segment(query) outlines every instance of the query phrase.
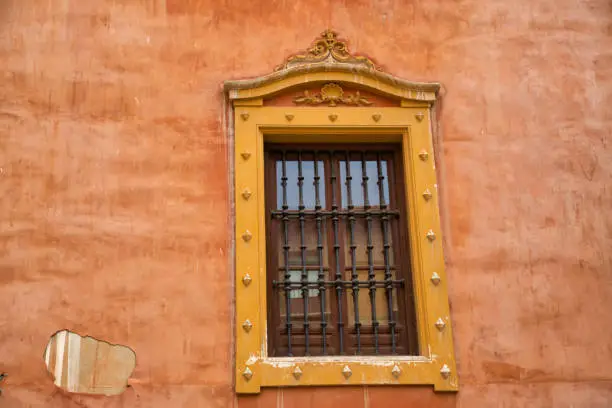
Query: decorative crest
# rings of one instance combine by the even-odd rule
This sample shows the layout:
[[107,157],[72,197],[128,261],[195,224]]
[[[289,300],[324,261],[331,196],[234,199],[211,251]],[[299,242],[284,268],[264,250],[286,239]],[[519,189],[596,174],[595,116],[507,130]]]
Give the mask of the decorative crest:
[[360,94],[358,90],[352,95],[345,95],[342,87],[334,83],[330,83],[322,86],[320,93],[310,94],[309,90],[305,90],[302,95],[298,96],[293,99],[294,103],[299,104],[317,105],[327,103],[329,107],[334,107],[338,104],[354,105],[357,106],[362,105],[367,106],[373,104]]
[[362,65],[373,70],[378,70],[374,63],[366,57],[362,56],[355,56],[350,54],[346,42],[337,38],[337,33],[329,29],[321,34],[321,38],[317,39],[307,51],[307,53],[293,56],[288,58],[285,63],[276,67],[275,71],[281,70],[296,66],[322,62],[337,63],[348,63]]

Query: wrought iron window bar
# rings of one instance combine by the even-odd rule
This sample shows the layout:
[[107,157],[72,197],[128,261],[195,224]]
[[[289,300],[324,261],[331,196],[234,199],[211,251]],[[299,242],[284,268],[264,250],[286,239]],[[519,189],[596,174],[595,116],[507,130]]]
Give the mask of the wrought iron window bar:
[[[284,326],[281,332],[286,357],[295,355],[294,339],[298,332],[303,338],[303,354],[307,356],[313,354],[311,342],[319,346],[316,354],[329,355],[328,336],[336,336],[338,345],[334,354],[377,355],[382,354],[379,339],[381,332],[389,334],[390,344],[383,348],[393,354],[398,354],[398,326],[408,331],[412,326],[406,321],[399,326],[394,311],[394,297],[404,296],[402,292],[407,286],[405,277],[392,276],[408,265],[391,265],[391,223],[401,218],[401,211],[391,207],[385,194],[385,182],[391,194],[390,173],[392,169],[388,167],[386,177],[383,165],[385,151],[356,150],[334,151],[282,149],[269,151],[279,158],[276,162],[280,167],[280,184],[279,209],[276,204],[269,206],[270,219],[280,224],[283,264],[277,268],[282,274],[283,280],[274,279],[271,283],[274,293],[284,294]],[[289,155],[293,162],[297,161],[297,210],[289,206],[287,165]],[[313,163],[314,207],[306,208],[304,197],[304,170],[303,165],[305,161]],[[314,221],[316,233],[316,264],[307,265],[306,256],[308,247],[305,236],[306,224]],[[366,248],[367,266],[358,265],[356,227],[357,222],[365,222],[365,242],[360,244]],[[379,223],[382,239],[383,265],[375,265],[374,258],[373,225],[375,221]],[[310,294],[312,290],[318,291],[320,307],[316,328],[311,331]],[[360,314],[360,290],[366,290],[369,298],[370,308],[369,322],[362,322]],[[376,176],[377,192],[369,191],[367,163],[373,156],[376,163]],[[387,317],[383,326],[378,318],[376,295],[385,295]],[[291,291],[301,293],[303,316],[292,313]],[[353,198],[353,178],[361,179],[361,203],[356,208]],[[292,222],[297,224],[299,246],[290,247],[289,230]],[[348,259],[343,262],[340,226],[346,227]],[[342,193],[338,174],[342,161],[344,165],[345,204],[341,202]],[[323,225],[331,226],[331,249],[324,246]],[[335,292],[335,309],[332,314],[327,301],[327,290]],[[299,249],[299,263],[289,261],[291,249]],[[328,163],[325,167],[330,175],[320,175],[319,163],[322,159]],[[354,162],[360,162],[361,168],[360,175],[352,174]],[[371,344],[364,350],[362,346],[363,337],[366,333]],[[354,339],[354,347],[348,347],[345,343],[347,334]],[[324,250],[329,250],[331,259],[328,266],[324,261]],[[346,307],[352,307],[353,322],[348,322]],[[329,327],[331,314],[335,316],[335,329]],[[292,271],[299,271],[299,282],[292,278]],[[367,279],[360,279],[359,271],[367,271]],[[384,271],[383,279],[376,279],[376,271]],[[309,277],[309,271],[316,271],[316,282]],[[371,205],[371,194],[376,194],[377,204]],[[322,192],[322,177],[329,186],[326,193],[324,184]],[[324,209],[321,196],[326,197]],[[312,341],[311,334],[318,337]]]

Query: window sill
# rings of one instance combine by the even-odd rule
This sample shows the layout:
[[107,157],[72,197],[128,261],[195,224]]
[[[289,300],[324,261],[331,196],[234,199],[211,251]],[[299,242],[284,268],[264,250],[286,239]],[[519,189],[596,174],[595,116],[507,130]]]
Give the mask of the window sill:
[[[261,387],[280,386],[330,386],[353,385],[433,385],[436,391],[455,391],[459,389],[455,373],[447,372],[448,366],[442,360],[432,359],[422,356],[320,356],[318,357],[284,357],[266,358],[259,360],[251,359],[248,372],[252,377],[248,380],[258,383]],[[245,372],[243,367],[241,373],[244,377]]]

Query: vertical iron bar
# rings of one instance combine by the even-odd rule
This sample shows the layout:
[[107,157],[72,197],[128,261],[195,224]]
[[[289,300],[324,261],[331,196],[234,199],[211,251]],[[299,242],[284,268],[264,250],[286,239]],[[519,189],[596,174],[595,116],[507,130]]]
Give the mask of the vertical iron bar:
[[288,205],[287,196],[287,185],[286,156],[285,150],[282,153],[282,173],[281,180],[283,201],[281,215],[282,215],[283,235],[283,247],[285,271],[284,280],[285,301],[286,315],[286,324],[288,344],[288,356],[292,356],[292,341],[291,337],[292,333],[292,326],[290,308],[291,276],[289,262],[289,249],[290,249],[288,236],[289,234],[288,227],[289,229]]
[[298,212],[299,221],[300,241],[301,267],[302,265],[301,278],[301,288],[304,311],[303,323],[305,339],[305,355],[309,355],[309,303],[308,272],[306,266],[306,251],[305,236],[304,232],[305,228],[305,209],[303,193],[303,184],[304,178],[302,168],[302,152],[298,150],[298,176],[297,180],[299,197]]
[[378,183],[380,205],[380,209],[382,213],[381,223],[383,238],[383,251],[385,272],[384,275],[385,289],[387,300],[388,319],[388,324],[390,328],[392,345],[392,354],[396,354],[396,342],[395,333],[396,323],[393,314],[393,303],[392,299],[393,295],[393,291],[392,276],[389,261],[389,253],[390,245],[388,237],[389,219],[387,212],[387,205],[385,201],[384,188],[385,178],[383,174],[381,162],[380,153],[378,153],[377,156]]
[[367,172],[366,153],[362,151],[362,182],[364,198],[364,209],[366,213],[367,235],[367,249],[369,294],[371,306],[371,318],[374,337],[374,342],[375,354],[379,354],[378,323],[376,313],[376,285],[373,261],[372,225],[372,216],[370,212],[370,206],[368,196],[368,182],[369,178]]
[[318,263],[319,267],[318,276],[318,284],[320,299],[320,316],[321,320],[320,324],[322,333],[322,354],[326,356],[326,329],[327,325],[325,313],[326,312],[325,293],[326,295],[325,276],[323,266],[323,260],[322,227],[321,205],[319,187],[320,189],[320,177],[318,169],[318,156],[316,150],[314,153],[314,175],[315,197],[315,211],[317,235],[317,241]]
[[339,218],[338,209],[337,186],[337,177],[335,169],[335,159],[334,161],[335,152],[331,151],[330,154],[330,182],[332,187],[331,196],[331,204],[332,222],[334,246],[335,268],[335,286],[337,302],[338,317],[337,321],[339,340],[339,354],[344,354],[344,327],[342,306],[343,284],[343,274],[340,267],[340,255],[339,232]]
[[350,155],[349,151],[346,151],[346,178],[345,182],[347,187],[347,208],[348,216],[349,238],[349,244],[351,260],[351,273],[352,289],[354,313],[356,338],[357,346],[356,354],[360,354],[361,350],[360,327],[358,296],[359,294],[359,284],[358,275],[356,267],[356,246],[354,236],[354,231],[355,217],[352,212],[353,208],[352,193],[351,189],[352,179],[350,171]]

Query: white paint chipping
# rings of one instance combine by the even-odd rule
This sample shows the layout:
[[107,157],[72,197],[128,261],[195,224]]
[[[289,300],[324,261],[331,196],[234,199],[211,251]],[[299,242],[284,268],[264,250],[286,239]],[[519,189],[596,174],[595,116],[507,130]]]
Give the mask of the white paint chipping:
[[246,362],[246,365],[250,365],[254,364],[259,360],[257,356],[255,354],[251,354]]
[[326,364],[330,363],[349,364],[353,364],[382,367],[391,367],[398,363],[408,363],[431,362],[431,359],[423,356],[399,356],[391,358],[387,357],[357,356],[328,356],[320,357],[279,357],[262,359],[262,363],[277,368],[289,368],[293,367],[297,364]]

